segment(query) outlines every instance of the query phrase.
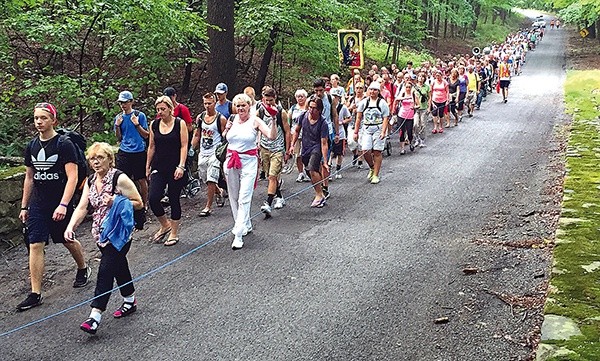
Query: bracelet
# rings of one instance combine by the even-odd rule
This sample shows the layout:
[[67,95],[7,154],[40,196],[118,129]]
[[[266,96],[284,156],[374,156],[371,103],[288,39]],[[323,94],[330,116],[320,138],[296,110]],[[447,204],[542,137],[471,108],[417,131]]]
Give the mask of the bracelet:
[[179,165],[175,168],[178,168],[182,170],[183,171],[184,171],[187,169],[183,166]]
[[23,210],[28,211],[29,209],[29,207],[21,207],[22,212]]
[[60,203],[59,206],[64,206],[62,207],[68,208],[68,204]]

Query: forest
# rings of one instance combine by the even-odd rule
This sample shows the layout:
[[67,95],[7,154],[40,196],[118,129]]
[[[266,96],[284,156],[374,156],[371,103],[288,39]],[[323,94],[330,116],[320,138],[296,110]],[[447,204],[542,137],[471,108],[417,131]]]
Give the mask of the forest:
[[268,83],[284,94],[298,87],[308,87],[313,77],[338,72],[345,78],[349,70],[339,67],[337,29],[361,29],[365,40],[365,54],[369,61],[404,66],[408,59],[418,62],[430,58],[441,44],[450,41],[463,42],[469,46],[502,40],[507,33],[519,26],[512,9],[517,6],[560,12],[564,20],[579,26],[599,25],[600,2],[596,0],[357,0],[296,1],[270,0],[7,0],[0,10],[0,108],[5,120],[0,123],[0,156],[21,156],[26,139],[32,136],[32,108],[36,102],[47,101],[57,104],[61,125],[77,128],[91,140],[112,140],[112,118],[119,111],[115,101],[119,92],[126,89],[134,93],[138,108],[151,114],[153,101],[165,86],[174,86],[178,91],[180,101],[190,105],[194,115],[199,109],[194,105],[205,91],[214,89],[215,84],[222,81],[228,84],[231,95],[249,84],[257,89]]

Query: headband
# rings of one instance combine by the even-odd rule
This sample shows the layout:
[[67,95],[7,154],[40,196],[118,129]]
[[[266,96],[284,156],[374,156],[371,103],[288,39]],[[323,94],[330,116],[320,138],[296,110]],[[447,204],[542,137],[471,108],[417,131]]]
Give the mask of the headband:
[[57,111],[55,106],[49,103],[43,102],[44,103],[39,103],[35,105],[34,109],[40,109],[44,110],[48,112],[55,118],[57,117]]

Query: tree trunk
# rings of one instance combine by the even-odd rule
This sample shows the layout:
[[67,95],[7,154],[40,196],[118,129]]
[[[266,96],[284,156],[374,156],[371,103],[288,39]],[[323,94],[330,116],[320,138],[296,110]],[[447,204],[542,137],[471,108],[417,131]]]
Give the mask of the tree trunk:
[[474,33],[477,29],[478,24],[478,20],[481,14],[481,7],[479,3],[477,1],[474,5],[474,12],[475,16],[472,25],[472,30]]
[[265,84],[268,73],[268,69],[272,59],[274,47],[276,40],[278,32],[277,27],[273,27],[270,32],[269,38],[264,52],[260,68],[254,85],[255,91],[259,92]]
[[599,18],[596,22],[596,36],[597,34],[596,38],[600,44],[600,20]]
[[236,95],[236,65],[234,35],[234,0],[207,0],[207,24],[218,27],[218,29],[209,26],[208,31],[208,39],[209,51],[207,57],[207,87],[213,89],[218,83],[223,82],[228,85],[230,95]]
[[448,22],[448,8],[447,8],[449,0],[448,0],[445,2],[446,6],[444,8],[444,29],[443,36],[445,40],[447,38]]
[[192,63],[190,62],[186,62],[184,71],[184,75],[181,88],[180,91],[181,96],[188,95],[190,90],[191,77],[192,73]]

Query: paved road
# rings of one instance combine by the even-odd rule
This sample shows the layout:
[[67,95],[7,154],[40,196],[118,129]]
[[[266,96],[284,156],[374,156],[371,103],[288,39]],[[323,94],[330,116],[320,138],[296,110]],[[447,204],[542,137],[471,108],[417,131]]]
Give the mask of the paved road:
[[[550,32],[536,51],[531,53],[524,74],[514,79],[508,104],[501,104],[499,95],[492,95],[475,116],[441,135],[429,136],[428,147],[402,157],[397,153],[384,159],[382,182],[378,185],[368,185],[365,170],[350,169],[331,185],[332,197],[325,209],[310,209],[311,192],[289,200],[287,207],[269,220],[255,219],[255,233],[247,237],[243,251],[230,251],[230,237],[215,242],[137,284],[140,310],[128,319],[114,320],[107,314],[96,337],[88,337],[77,328],[88,312],[87,305],[0,339],[3,360],[355,360],[522,360],[531,352],[529,335],[540,325],[540,309],[512,308],[494,294],[539,296],[550,269],[549,251],[505,245],[553,236],[549,218],[557,210],[549,181],[554,175],[550,162],[558,147],[554,140],[554,126],[562,122],[563,32]],[[182,232],[182,242],[172,249],[137,241],[131,252],[133,273],[143,273],[214,237],[231,224],[227,208],[204,220],[187,221]],[[75,291],[59,283],[48,290],[44,306],[19,315],[9,311],[14,305],[2,305],[0,333],[89,298],[93,287]],[[288,194],[302,188],[289,177],[286,182]],[[462,271],[465,266],[478,267],[479,273],[467,277]],[[50,248],[49,255],[64,254],[58,246]],[[449,317],[447,324],[434,324],[437,317]],[[253,202],[257,210],[265,184]],[[12,295],[17,304],[26,288]],[[67,284],[71,273],[58,275]],[[109,308],[116,307],[119,297],[113,297]]]

